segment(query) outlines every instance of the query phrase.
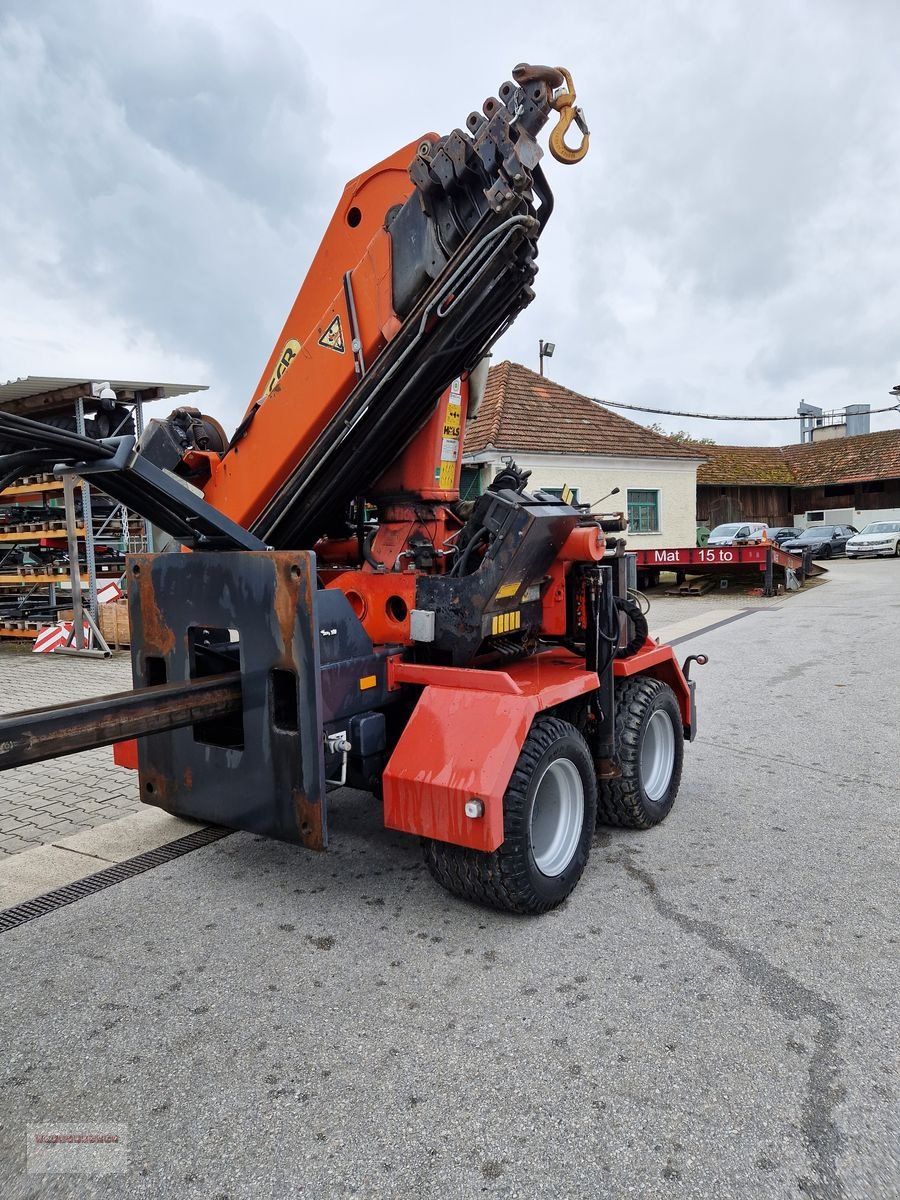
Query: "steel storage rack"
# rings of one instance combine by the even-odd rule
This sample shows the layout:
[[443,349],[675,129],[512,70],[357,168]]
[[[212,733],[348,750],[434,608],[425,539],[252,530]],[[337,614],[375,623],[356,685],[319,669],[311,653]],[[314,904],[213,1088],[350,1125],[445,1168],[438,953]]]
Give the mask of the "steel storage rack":
[[[84,482],[76,488],[74,502],[66,508],[62,477],[51,473],[28,474],[26,467],[22,477],[0,480],[0,638],[35,639],[41,629],[68,615],[71,605],[72,565],[69,552],[69,534],[77,540],[79,576],[90,612],[96,618],[98,587],[123,575],[125,554],[154,548],[150,525]],[[125,433],[140,436],[144,428],[144,404],[205,390],[204,386],[66,377],[30,376],[0,384],[0,411],[43,421],[50,427],[99,438]],[[16,451],[16,446],[3,444],[0,452]]]

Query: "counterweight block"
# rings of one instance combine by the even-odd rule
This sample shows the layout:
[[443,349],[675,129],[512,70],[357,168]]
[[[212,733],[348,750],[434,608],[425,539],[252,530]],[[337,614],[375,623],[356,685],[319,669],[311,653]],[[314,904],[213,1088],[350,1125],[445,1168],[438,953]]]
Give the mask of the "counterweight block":
[[238,552],[234,553],[136,555],[128,563],[134,687],[186,681],[228,671],[241,671],[241,711],[141,738],[137,747],[142,800],[183,817],[245,830],[323,850],[327,842],[318,602],[314,554],[306,552]]

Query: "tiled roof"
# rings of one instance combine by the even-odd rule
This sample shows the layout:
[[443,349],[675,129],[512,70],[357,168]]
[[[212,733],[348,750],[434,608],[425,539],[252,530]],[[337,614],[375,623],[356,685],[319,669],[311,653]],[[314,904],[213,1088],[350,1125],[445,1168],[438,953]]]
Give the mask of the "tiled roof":
[[893,478],[900,478],[900,429],[893,429],[847,438],[830,439],[816,443],[784,447],[784,456],[791,469],[798,486],[813,486],[821,484]]
[[570,390],[518,364],[505,361],[490,369],[485,392],[477,417],[467,426],[464,453],[476,453],[489,447],[508,452],[538,452],[580,455],[703,459],[706,449],[683,445],[609,411],[592,399]]
[[795,480],[781,447],[762,447],[713,445],[702,447],[708,460],[698,468],[697,484],[783,484],[789,486],[795,485]]
[[698,469],[697,484],[737,485],[742,484],[782,484],[788,486],[807,487],[900,477],[900,428],[846,438],[836,438],[818,442],[777,447],[707,446],[703,448],[708,460]]

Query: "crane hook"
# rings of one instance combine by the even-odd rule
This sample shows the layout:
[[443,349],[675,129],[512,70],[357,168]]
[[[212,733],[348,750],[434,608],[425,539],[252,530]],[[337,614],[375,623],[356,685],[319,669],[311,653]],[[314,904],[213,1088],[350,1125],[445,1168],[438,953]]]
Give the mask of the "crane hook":
[[[552,101],[553,108],[560,113],[560,119],[550,135],[549,146],[552,155],[559,162],[570,165],[581,161],[587,153],[589,144],[590,132],[581,109],[575,105],[576,93],[570,72],[563,67],[556,68],[564,78],[566,90],[562,91]],[[582,133],[582,140],[579,148],[572,148],[566,144],[565,136],[573,121]]]

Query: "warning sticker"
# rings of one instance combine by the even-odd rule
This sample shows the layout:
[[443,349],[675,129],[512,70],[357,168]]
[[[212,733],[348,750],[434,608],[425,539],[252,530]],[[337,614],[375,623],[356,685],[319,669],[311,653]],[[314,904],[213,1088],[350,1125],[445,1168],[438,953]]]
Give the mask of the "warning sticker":
[[450,403],[446,412],[442,436],[446,439],[452,438],[459,439],[461,428],[461,406],[457,403]]
[[324,333],[318,340],[318,345],[337,351],[335,352],[344,353],[345,347],[340,319],[340,317],[336,315]]
[[461,378],[458,377],[451,382],[450,390],[452,395],[456,396],[461,394]]
[[456,465],[459,455],[461,428],[461,406],[459,398],[451,394],[445,414],[442,432],[439,475],[439,483],[442,488],[453,489],[456,479]]

